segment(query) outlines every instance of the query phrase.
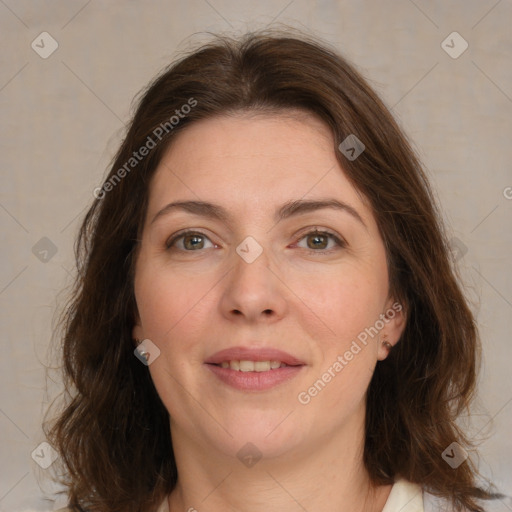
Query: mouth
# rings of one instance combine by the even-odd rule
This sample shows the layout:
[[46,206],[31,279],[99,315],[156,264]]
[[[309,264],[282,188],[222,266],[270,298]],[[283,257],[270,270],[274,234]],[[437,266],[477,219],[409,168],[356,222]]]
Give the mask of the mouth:
[[234,347],[216,353],[205,361],[205,366],[222,382],[233,388],[243,391],[264,391],[284,383],[298,375],[306,365],[303,361],[283,351],[267,348],[258,348]]
[[278,369],[279,368],[293,366],[299,366],[297,365],[289,365],[283,362],[276,360],[259,361],[243,360],[230,360],[228,361],[223,361],[220,363],[214,365],[224,368],[242,372],[264,372]]
[[243,371],[266,371],[269,369],[262,365],[263,370],[254,370],[253,365],[259,366],[258,363],[264,363],[273,369],[278,368],[282,365],[293,366],[306,364],[296,357],[284,351],[267,347],[251,347],[237,346],[216,352],[205,361],[206,364],[222,365],[227,368],[226,363],[230,368]]

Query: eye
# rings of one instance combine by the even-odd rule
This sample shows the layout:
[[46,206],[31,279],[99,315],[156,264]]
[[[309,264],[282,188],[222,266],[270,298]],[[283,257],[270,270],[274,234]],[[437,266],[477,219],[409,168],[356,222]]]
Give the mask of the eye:
[[[300,238],[299,242],[306,239],[307,247],[301,247],[317,252],[328,252],[337,246],[341,248],[346,247],[347,243],[330,231],[323,231],[316,228],[315,229],[307,233]],[[333,242],[335,246],[328,247],[329,242]]]
[[209,248],[205,246],[205,241],[207,240],[211,243],[211,247],[215,247],[215,246],[204,233],[199,232],[195,231],[186,231],[175,235],[171,239],[166,242],[166,248],[170,250],[176,249],[189,252],[193,252],[200,249]]
[[[347,243],[331,231],[315,229],[303,235],[299,240],[298,246],[316,252],[328,252],[337,246],[341,248],[346,247]],[[203,249],[216,247],[204,233],[196,231],[190,231],[181,232],[175,235],[166,242],[166,247],[169,251],[175,249],[187,252],[195,252]],[[299,244],[303,240],[307,240],[307,247],[304,247]],[[205,245],[206,241],[210,243],[209,247]],[[329,242],[331,242],[335,245],[329,247]]]

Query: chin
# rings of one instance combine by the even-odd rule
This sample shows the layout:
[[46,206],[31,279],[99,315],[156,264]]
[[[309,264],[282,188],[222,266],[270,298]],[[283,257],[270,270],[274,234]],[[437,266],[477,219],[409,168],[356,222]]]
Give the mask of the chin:
[[225,426],[228,431],[234,437],[223,436],[222,441],[217,446],[228,455],[240,458],[246,455],[251,456],[261,456],[265,458],[279,457],[294,451],[299,446],[304,446],[304,437],[301,433],[292,419],[293,413],[286,419],[287,414],[273,414],[270,418],[262,419],[262,412],[258,413]]

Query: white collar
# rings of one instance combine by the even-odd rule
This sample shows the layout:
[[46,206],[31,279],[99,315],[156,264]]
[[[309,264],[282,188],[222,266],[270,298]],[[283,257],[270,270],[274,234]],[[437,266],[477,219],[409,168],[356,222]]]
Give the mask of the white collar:
[[156,512],[169,512],[168,497],[168,495],[167,494],[164,500],[159,507]]
[[424,512],[423,501],[423,493],[422,486],[408,481],[402,478],[398,478],[394,483],[382,512]]
[[[424,512],[422,491],[422,487],[418,484],[413,483],[401,478],[394,483],[382,512]],[[158,509],[157,512],[169,512],[167,496]]]

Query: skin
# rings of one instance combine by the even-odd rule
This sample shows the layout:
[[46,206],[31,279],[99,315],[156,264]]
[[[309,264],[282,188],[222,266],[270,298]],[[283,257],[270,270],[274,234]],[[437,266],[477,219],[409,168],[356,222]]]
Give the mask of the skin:
[[[239,114],[200,120],[179,133],[161,161],[150,184],[149,204],[137,258],[134,284],[139,318],[133,330],[134,339],[149,339],[161,352],[148,367],[159,394],[170,415],[172,439],[178,470],[178,485],[169,497],[170,510],[238,511],[251,512],[317,510],[328,512],[381,511],[392,486],[372,487],[363,464],[365,397],[376,363],[389,355],[382,338],[395,345],[405,325],[402,312],[396,313],[354,358],[305,406],[298,401],[298,393],[308,390],[366,328],[372,326],[396,301],[388,295],[388,275],[384,245],[369,205],[347,179],[336,158],[332,135],[328,127],[310,114],[289,112],[285,114]],[[251,392],[235,390],[222,382],[204,365],[205,360],[219,350],[238,345],[279,348],[306,362],[297,376],[267,391]],[[364,224],[345,211],[323,208],[275,222],[274,211],[289,200],[337,198],[357,210]],[[203,200],[223,206],[232,217],[226,222],[177,210],[153,217],[170,202],[178,200]],[[264,250],[254,262],[248,264],[235,250],[247,236],[252,236]],[[253,467],[245,467],[236,454],[248,441],[257,447],[262,457]],[[172,235],[186,228],[205,234],[194,245],[181,237],[169,248],[165,245]],[[347,245],[340,247],[333,238],[305,234],[315,229],[332,231]]]

